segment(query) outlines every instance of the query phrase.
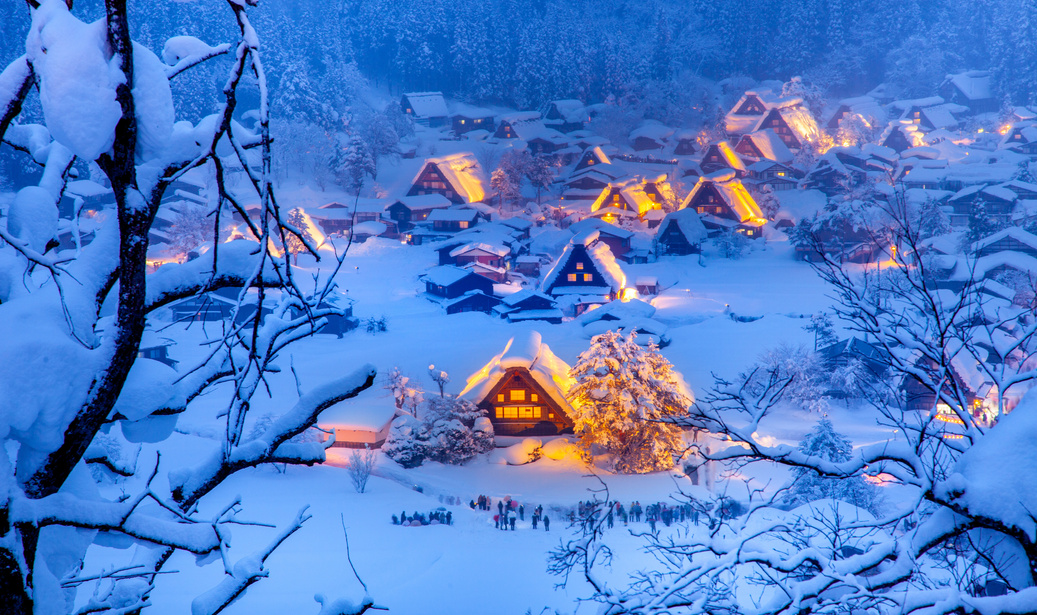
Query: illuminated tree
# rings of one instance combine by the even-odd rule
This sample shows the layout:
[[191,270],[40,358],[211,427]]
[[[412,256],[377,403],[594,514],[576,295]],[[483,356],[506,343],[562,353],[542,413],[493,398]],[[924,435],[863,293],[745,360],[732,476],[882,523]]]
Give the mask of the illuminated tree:
[[666,420],[684,414],[692,401],[683,391],[676,372],[653,344],[645,348],[636,343],[634,331],[625,336],[615,330],[592,338],[590,349],[581,354],[571,372],[576,382],[567,395],[574,408],[573,419],[581,448],[589,456],[596,448],[611,454],[614,470],[624,473],[643,473],[669,469],[674,466],[674,456],[682,447],[681,428]]
[[297,231],[297,234],[291,234],[286,237],[287,250],[293,257],[295,263],[298,264],[298,258],[299,254],[307,250],[307,244],[313,245],[314,240],[308,226],[308,221],[302,209],[296,208],[290,211],[287,220],[287,224],[292,228]]

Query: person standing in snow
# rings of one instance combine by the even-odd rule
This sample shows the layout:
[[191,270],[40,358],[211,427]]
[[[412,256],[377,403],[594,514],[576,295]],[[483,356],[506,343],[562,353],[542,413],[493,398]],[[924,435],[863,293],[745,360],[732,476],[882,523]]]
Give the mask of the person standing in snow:
[[500,529],[500,516],[498,515],[494,515],[493,517],[495,524],[495,529]]
[[610,507],[609,511],[607,515],[607,527],[612,530],[614,523],[614,517],[613,512]]
[[524,505],[519,505],[518,509],[519,519],[520,520],[524,520]]
[[537,528],[539,518],[537,514],[534,512],[535,513],[531,516],[532,528],[534,530],[538,529]]
[[504,503],[502,499],[500,502],[499,500],[497,505],[498,511],[498,513],[502,515],[504,514]]
[[543,518],[543,522],[545,530],[545,531],[549,531],[549,526],[550,522],[549,517],[545,515]]
[[516,517],[512,516],[510,519],[510,528],[513,532],[516,528]]

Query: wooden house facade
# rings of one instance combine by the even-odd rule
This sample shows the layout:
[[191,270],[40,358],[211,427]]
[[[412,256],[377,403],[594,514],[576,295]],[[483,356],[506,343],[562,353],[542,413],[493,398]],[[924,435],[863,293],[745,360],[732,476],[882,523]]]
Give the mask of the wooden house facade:
[[445,101],[441,92],[413,92],[403,94],[401,100],[401,107],[404,113],[412,117],[416,123],[431,127],[447,126],[449,113]]
[[545,276],[541,286],[543,292],[554,297],[569,295],[596,297],[595,303],[605,303],[619,297],[626,284],[626,279],[609,247],[599,240],[599,231],[593,230],[582,232],[573,237],[559,258]]
[[659,226],[656,238],[656,255],[680,255],[697,254],[701,252],[701,244],[706,240],[708,233],[699,216],[693,208],[687,208],[668,214]]
[[542,340],[539,333],[531,332],[526,338],[511,338],[502,353],[494,357],[478,372],[469,378],[466,386],[459,396],[471,401],[486,412],[497,436],[527,436],[572,433],[574,425],[571,415],[573,409],[565,397],[572,384],[568,365],[556,356]]
[[714,173],[700,178],[679,209],[692,209],[699,215],[704,225],[711,231],[717,231],[728,228],[732,228],[749,237],[759,236],[763,225],[766,221],[761,210],[740,180],[733,171]]

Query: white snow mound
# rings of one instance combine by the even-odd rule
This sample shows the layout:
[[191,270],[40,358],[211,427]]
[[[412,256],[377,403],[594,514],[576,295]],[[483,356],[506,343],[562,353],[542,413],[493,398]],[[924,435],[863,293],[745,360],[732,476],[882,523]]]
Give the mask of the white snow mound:
[[542,441],[535,438],[526,438],[517,444],[491,452],[489,456],[489,462],[493,464],[504,465],[523,465],[532,461],[536,450],[542,447]]

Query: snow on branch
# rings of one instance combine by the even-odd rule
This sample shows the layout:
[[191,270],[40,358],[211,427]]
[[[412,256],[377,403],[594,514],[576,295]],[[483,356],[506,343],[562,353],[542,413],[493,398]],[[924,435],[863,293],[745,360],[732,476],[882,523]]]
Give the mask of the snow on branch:
[[10,124],[21,111],[22,104],[33,83],[33,71],[25,56],[23,55],[10,64],[0,75],[0,140],[3,139]]
[[228,43],[211,46],[192,36],[177,36],[168,39],[163,49],[162,58],[167,65],[165,72],[168,79],[172,79],[181,73],[212,58],[225,54],[230,51],[232,45]]
[[215,587],[195,598],[192,603],[192,615],[216,615],[229,605],[253,583],[269,575],[269,571],[264,566],[267,559],[284,541],[298,530],[312,516],[306,512],[308,507],[303,507],[289,525],[265,547],[237,561],[222,581]]
[[263,434],[227,451],[220,449],[194,468],[171,473],[170,478],[174,498],[183,505],[194,502],[228,476],[242,469],[273,461],[286,462],[310,465],[324,461],[324,447],[308,447],[286,446],[286,442],[312,425],[323,410],[343,400],[354,397],[372,385],[376,374],[374,366],[366,365],[349,375],[319,387],[300,398],[294,407],[276,419]]

